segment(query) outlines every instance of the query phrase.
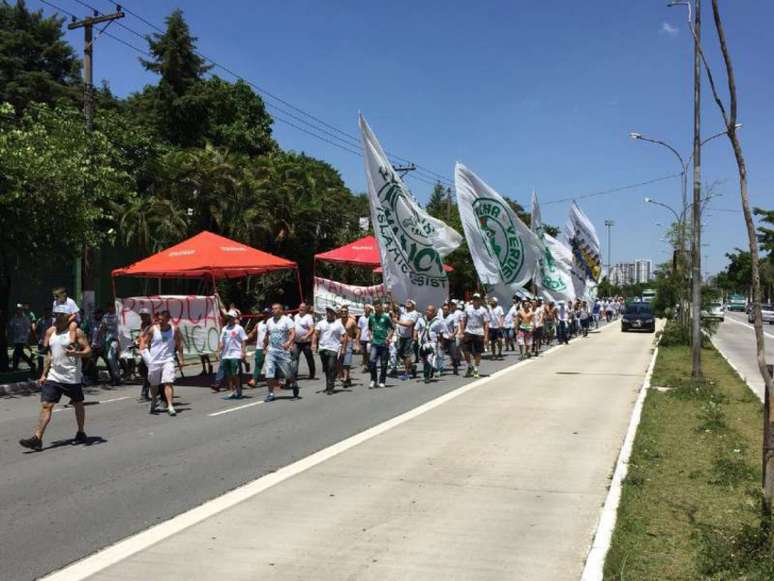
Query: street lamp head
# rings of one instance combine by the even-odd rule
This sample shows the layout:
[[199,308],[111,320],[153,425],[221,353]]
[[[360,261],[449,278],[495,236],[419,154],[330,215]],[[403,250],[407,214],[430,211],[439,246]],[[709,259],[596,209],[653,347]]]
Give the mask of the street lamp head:
[[630,132],[630,137],[635,140],[639,139],[643,136],[639,133],[635,132]]
[[645,197],[644,200],[645,203],[652,203],[654,201],[653,199],[649,197]]
[[735,126],[736,129],[738,129],[743,127],[743,123],[736,123]]

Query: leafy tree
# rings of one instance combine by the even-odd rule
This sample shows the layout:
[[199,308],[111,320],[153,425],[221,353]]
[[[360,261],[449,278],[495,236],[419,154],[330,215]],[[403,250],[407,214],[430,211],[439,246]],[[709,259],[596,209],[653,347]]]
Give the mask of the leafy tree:
[[146,37],[153,60],[140,59],[143,66],[148,70],[161,76],[161,83],[165,85],[177,96],[181,96],[210,69],[212,65],[206,65],[205,60],[196,53],[196,37],[193,37],[180,9],[176,9],[166,19],[166,31],[162,33],[156,33]]
[[[18,121],[13,106],[7,103],[0,107],[0,325],[4,328],[12,282],[11,273],[16,265],[23,261],[40,260],[51,257],[61,260],[77,256],[84,247],[95,247],[108,239],[110,227],[116,224],[111,209],[114,201],[131,201],[134,195],[132,178],[119,168],[121,155],[101,131],[87,132],[79,111],[71,108],[50,109],[46,104],[30,105]],[[7,354],[4,335],[0,335],[0,368],[7,369]]]
[[767,253],[769,261],[774,259],[774,210],[767,210],[760,208],[754,208],[754,214],[761,217],[762,224],[758,226],[758,238],[761,250]]
[[435,217],[442,219],[446,218],[450,210],[451,204],[451,192],[450,188],[445,187],[439,182],[437,182],[433,189],[429,200],[426,206],[428,213]]
[[13,6],[5,0],[0,3],[0,102],[12,103],[17,114],[21,115],[32,102],[52,103],[60,98],[75,102],[79,97],[80,69],[81,65],[73,49],[63,38],[62,19],[56,16],[44,17],[42,11],[30,12],[24,0],[19,0]]

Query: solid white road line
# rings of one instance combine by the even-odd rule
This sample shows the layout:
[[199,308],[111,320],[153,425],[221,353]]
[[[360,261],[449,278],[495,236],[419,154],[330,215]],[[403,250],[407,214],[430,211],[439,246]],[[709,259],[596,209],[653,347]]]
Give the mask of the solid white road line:
[[[748,328],[754,331],[754,326],[742,321],[736,319],[736,318],[729,316],[726,320],[730,321],[734,323]],[[774,339],[774,335],[764,331],[763,334],[767,337]]]
[[216,412],[208,414],[209,417],[213,417],[218,416],[225,414],[243,409],[248,408],[266,403],[262,400],[257,402],[253,402],[231,408],[226,409]]
[[[381,434],[399,425],[407,422],[447,402],[473,390],[511,371],[517,367],[533,364],[538,359],[527,359],[446,393],[411,410],[330,446],[296,462],[281,468],[170,519],[103,549],[94,554],[40,579],[47,581],[75,581],[84,579],[141,551],[181,531],[223,511],[331,458]],[[562,351],[555,346],[544,352],[543,356]]]
[[[94,403],[99,404],[103,404],[130,399],[133,397],[131,396],[124,396],[122,397],[115,398],[104,400],[98,400],[95,402],[85,402],[93,405]],[[65,404],[63,407],[55,409],[52,413],[56,413],[73,407],[69,404]]]
[[631,416],[625,439],[618,458],[614,473],[586,561],[581,579],[581,581],[602,581],[606,556],[609,551],[617,517],[617,513],[622,491],[622,482],[628,471],[628,465],[634,440],[640,420],[643,404],[649,388],[658,352],[657,346],[653,354]]

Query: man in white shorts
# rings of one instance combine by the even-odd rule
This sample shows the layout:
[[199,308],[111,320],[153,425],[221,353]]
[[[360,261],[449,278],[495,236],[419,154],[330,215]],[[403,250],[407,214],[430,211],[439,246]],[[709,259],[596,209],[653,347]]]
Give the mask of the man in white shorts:
[[159,313],[159,322],[147,328],[140,339],[139,349],[148,368],[148,380],[150,385],[151,399],[149,413],[155,414],[159,392],[159,387],[162,386],[162,393],[167,405],[167,411],[170,416],[176,416],[176,411],[173,404],[174,393],[175,367],[176,363],[182,367],[183,361],[183,343],[179,329],[170,324],[170,311],[164,310]]
[[[268,385],[268,393],[265,401],[270,402],[275,400],[275,389],[279,388],[282,380],[288,378],[291,371],[291,349],[295,341],[295,323],[284,314],[284,307],[277,302],[272,307],[272,317],[266,322],[266,335],[264,341],[264,350],[266,354],[265,375]],[[298,387],[296,383],[293,387],[293,397],[297,399],[299,395]]]

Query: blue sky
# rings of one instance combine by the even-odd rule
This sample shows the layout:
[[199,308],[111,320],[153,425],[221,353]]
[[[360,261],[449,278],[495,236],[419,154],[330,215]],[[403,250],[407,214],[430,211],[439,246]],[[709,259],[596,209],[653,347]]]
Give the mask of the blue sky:
[[[203,53],[274,94],[338,128],[357,136],[357,113],[362,110],[386,149],[451,179],[454,161],[460,160],[499,190],[528,206],[531,189],[538,191],[545,222],[561,225],[566,219],[568,204],[553,201],[633,184],[679,172],[678,162],[666,149],[629,139],[630,130],[667,141],[689,155],[692,141],[692,45],[684,8],[666,8],[666,0],[621,0],[513,2],[410,1],[376,2],[291,0],[256,2],[153,1],[129,0],[122,4],[159,26],[170,11],[181,6]],[[743,145],[747,157],[752,204],[774,208],[774,176],[769,139],[774,133],[774,84],[770,63],[774,40],[767,28],[774,15],[774,3],[725,0],[721,3],[737,75]],[[669,257],[668,245],[660,241],[671,216],[667,211],[642,202],[647,195],[678,208],[680,201],[680,180],[671,179],[637,189],[579,200],[580,205],[596,225],[607,253],[604,219],[614,219],[612,261],[646,257],[660,263]],[[727,140],[721,137],[703,148],[703,181],[720,193],[705,219],[706,269],[713,273],[725,265],[724,253],[746,244],[733,156]],[[156,80],[139,65],[135,52],[105,35],[96,42],[95,79],[107,79],[116,94],[124,96]],[[277,121],[274,134],[283,147],[308,153],[334,164],[353,191],[366,190],[361,158]],[[704,2],[704,47],[718,77],[724,83],[709,1]],[[721,130],[722,122],[705,82],[703,109],[704,137]],[[422,202],[427,199],[432,186],[412,178],[408,183]],[[142,40],[115,25],[109,31],[141,47]],[[87,12],[73,0],[55,0],[59,6],[80,15]],[[152,31],[144,23],[129,15],[123,23],[141,33]],[[112,8],[106,0],[87,0],[104,11]],[[69,40],[81,50],[81,33],[69,33]],[[30,8],[52,10],[37,0],[27,0]]]

